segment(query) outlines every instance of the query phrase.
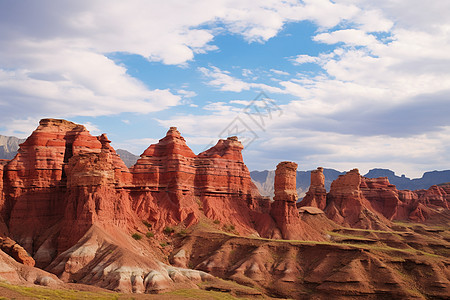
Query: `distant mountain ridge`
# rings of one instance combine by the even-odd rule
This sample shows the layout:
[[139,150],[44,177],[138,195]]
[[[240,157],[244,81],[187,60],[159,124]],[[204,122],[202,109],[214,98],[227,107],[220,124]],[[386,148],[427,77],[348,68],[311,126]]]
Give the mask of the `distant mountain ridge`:
[[388,169],[381,169],[377,168],[369,171],[364,177],[371,178],[384,177],[388,177],[390,183],[396,185],[397,189],[401,190],[408,189],[406,190],[428,189],[430,186],[450,182],[450,170],[436,171],[432,171],[426,172],[419,178],[411,179],[403,175],[402,176],[398,176],[392,171]]
[[140,157],[126,150],[122,149],[117,149],[116,152],[121,158],[124,162],[127,167],[129,168],[135,164]]
[[26,139],[20,139],[16,137],[10,136],[6,136],[0,135],[0,159],[12,159],[17,153],[18,147],[19,149],[19,144],[23,143]]
[[[376,168],[371,170],[363,176],[369,178],[387,177],[390,183],[396,185],[398,190],[410,190],[427,189],[433,185],[435,185],[450,182],[450,170],[436,171],[425,172],[421,178],[411,179],[403,175],[398,177],[393,170]],[[265,196],[273,197],[273,188],[275,172],[274,170],[267,170],[263,171],[255,171],[249,172],[253,181],[262,195]],[[297,171],[297,183],[296,185],[299,198],[303,198],[309,187],[311,170],[309,171]],[[325,188],[329,191],[331,184],[331,182],[337,179],[339,175],[345,174],[347,172],[341,172],[334,169],[324,169],[323,171],[325,178]]]

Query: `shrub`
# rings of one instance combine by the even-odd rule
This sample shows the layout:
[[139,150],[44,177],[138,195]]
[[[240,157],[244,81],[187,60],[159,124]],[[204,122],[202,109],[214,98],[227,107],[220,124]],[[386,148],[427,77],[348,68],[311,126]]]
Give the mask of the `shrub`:
[[148,222],[149,221],[143,220],[142,222],[146,227],[151,228],[152,226],[153,225]]
[[216,224],[220,224],[220,221],[218,220],[214,220],[213,223]]
[[181,229],[183,230],[179,230],[181,231],[177,234],[180,236],[184,236],[188,233],[187,232],[185,229]]
[[148,238],[154,237],[154,233],[152,232],[147,232],[146,235],[147,239]]
[[135,232],[132,236],[132,238],[136,239],[134,240],[138,240],[142,239],[142,236],[140,234],[136,233]]
[[167,243],[165,242],[163,242],[159,244],[161,245],[159,246],[163,247],[167,246]]
[[164,232],[168,234],[173,233],[175,230],[171,227],[168,226],[164,228]]

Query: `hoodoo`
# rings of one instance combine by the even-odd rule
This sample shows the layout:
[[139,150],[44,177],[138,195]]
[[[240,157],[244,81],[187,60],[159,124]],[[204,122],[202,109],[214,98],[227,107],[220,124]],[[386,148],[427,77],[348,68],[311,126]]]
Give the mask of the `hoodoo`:
[[325,177],[323,173],[323,168],[319,167],[315,170],[311,171],[311,181],[309,189],[305,196],[299,204],[299,207],[307,206],[311,206],[319,208],[319,209],[324,210],[326,206],[326,195],[327,195],[325,187]]
[[297,164],[293,162],[282,162],[277,165],[275,173],[275,182],[274,186],[275,194],[271,208],[271,214],[281,232],[281,237],[285,239],[311,239],[320,240],[322,239],[320,235],[317,231],[301,220],[296,204],[298,197],[296,189],[296,176]]

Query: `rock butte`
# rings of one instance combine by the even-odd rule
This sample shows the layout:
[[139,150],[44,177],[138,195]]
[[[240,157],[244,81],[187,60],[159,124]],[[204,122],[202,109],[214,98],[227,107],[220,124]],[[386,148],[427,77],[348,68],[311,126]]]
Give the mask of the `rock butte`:
[[[429,221],[448,213],[450,185],[434,186],[427,190],[399,191],[384,178],[368,179],[361,176],[356,168],[333,182],[329,193],[325,191],[323,169],[319,168],[311,173],[311,186],[303,201],[297,203],[296,180],[297,163],[282,162],[276,167],[273,202],[259,194],[243,161],[242,153],[243,147],[235,136],[219,140],[215,146],[197,155],[192,152],[176,127],[171,127],[164,138],[146,149],[133,167],[127,168],[110,144],[106,135],[92,136],[84,126],[64,120],[43,119],[29,138],[22,144],[15,158],[10,161],[0,160],[0,237],[0,261],[4,267],[0,272],[0,278],[11,282],[61,286],[66,282],[85,283],[123,292],[154,293],[179,288],[197,288],[200,282],[216,290],[236,290],[214,276],[230,279],[259,289],[238,288],[239,295],[261,295],[261,288],[267,293],[284,297],[307,297],[310,288],[320,295],[346,295],[337,283],[345,284],[358,295],[389,295],[395,297],[409,297],[408,284],[394,276],[394,265],[386,267],[376,255],[348,246],[330,244],[330,231],[343,230],[341,226],[392,231],[392,220]],[[434,272],[429,281],[418,281],[421,286],[440,286],[433,293],[439,297],[448,293],[449,262],[439,264],[427,262],[424,272]],[[274,239],[306,240],[319,242],[306,244],[283,243]],[[378,278],[375,271],[384,267],[383,279]],[[401,270],[409,273],[410,265]],[[187,230],[193,234],[185,236]],[[341,267],[343,261],[348,267]]]

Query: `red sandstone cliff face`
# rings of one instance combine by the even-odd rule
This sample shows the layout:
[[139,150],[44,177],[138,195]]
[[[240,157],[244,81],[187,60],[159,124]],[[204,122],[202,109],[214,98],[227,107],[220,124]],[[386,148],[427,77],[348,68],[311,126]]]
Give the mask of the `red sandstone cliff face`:
[[30,137],[22,144],[16,157],[5,166],[4,173],[5,200],[1,210],[3,217],[9,228],[9,233],[30,253],[36,255],[38,265],[46,265],[58,254],[74,244],[96,220],[100,212],[105,215],[103,222],[109,224],[120,218],[113,200],[109,206],[114,206],[114,210],[105,209],[105,204],[94,191],[100,187],[120,187],[131,183],[131,174],[115,152],[106,136],[94,137],[83,126],[64,120],[44,119]]
[[299,204],[298,207],[309,206],[318,207],[319,209],[324,210],[326,206],[326,197],[327,193],[325,187],[325,178],[323,172],[323,168],[318,166],[317,170],[313,170],[311,173],[311,183],[308,191],[305,196]]
[[379,212],[374,208],[369,200],[365,198],[364,194],[367,184],[364,178],[359,173],[358,169],[355,169],[348,172],[344,175],[340,175],[331,185],[330,191],[327,196],[327,205],[324,211],[329,218],[337,223],[345,226],[372,229],[386,229],[390,222]]
[[208,218],[219,221],[223,224],[233,224],[240,233],[245,234],[256,233],[252,220],[252,214],[256,212],[268,212],[268,201],[266,200],[264,205],[262,197],[259,194],[255,185],[252,183],[249,172],[243,161],[241,152],[243,147],[236,137],[230,137],[225,140],[219,140],[215,146],[199,154],[196,161],[196,173],[195,182],[196,194],[200,199],[205,214]]
[[198,155],[194,154],[176,128],[172,127],[164,138],[160,140],[158,144],[152,145],[145,151],[132,169],[134,187],[130,193],[133,203],[133,208],[138,214],[140,218],[146,220],[156,228],[160,230],[169,225],[174,225],[183,222],[188,226],[198,222],[199,216],[203,214],[210,219],[215,220],[223,224],[233,225],[236,231],[242,233],[257,233],[252,227],[250,213],[252,208],[259,205],[261,198],[251,181],[249,172],[243,161],[241,152],[243,148],[242,144],[234,137],[219,141],[214,147]]
[[194,196],[195,164],[195,155],[192,151],[186,144],[185,140],[180,134],[176,127],[171,127],[166,136],[157,143],[148,147],[131,170],[133,174],[133,184],[135,188],[130,191],[131,195],[133,208],[137,213],[141,219],[146,220],[152,224],[155,229],[160,230],[169,225],[171,226],[184,221],[189,225],[197,222],[200,213]]

